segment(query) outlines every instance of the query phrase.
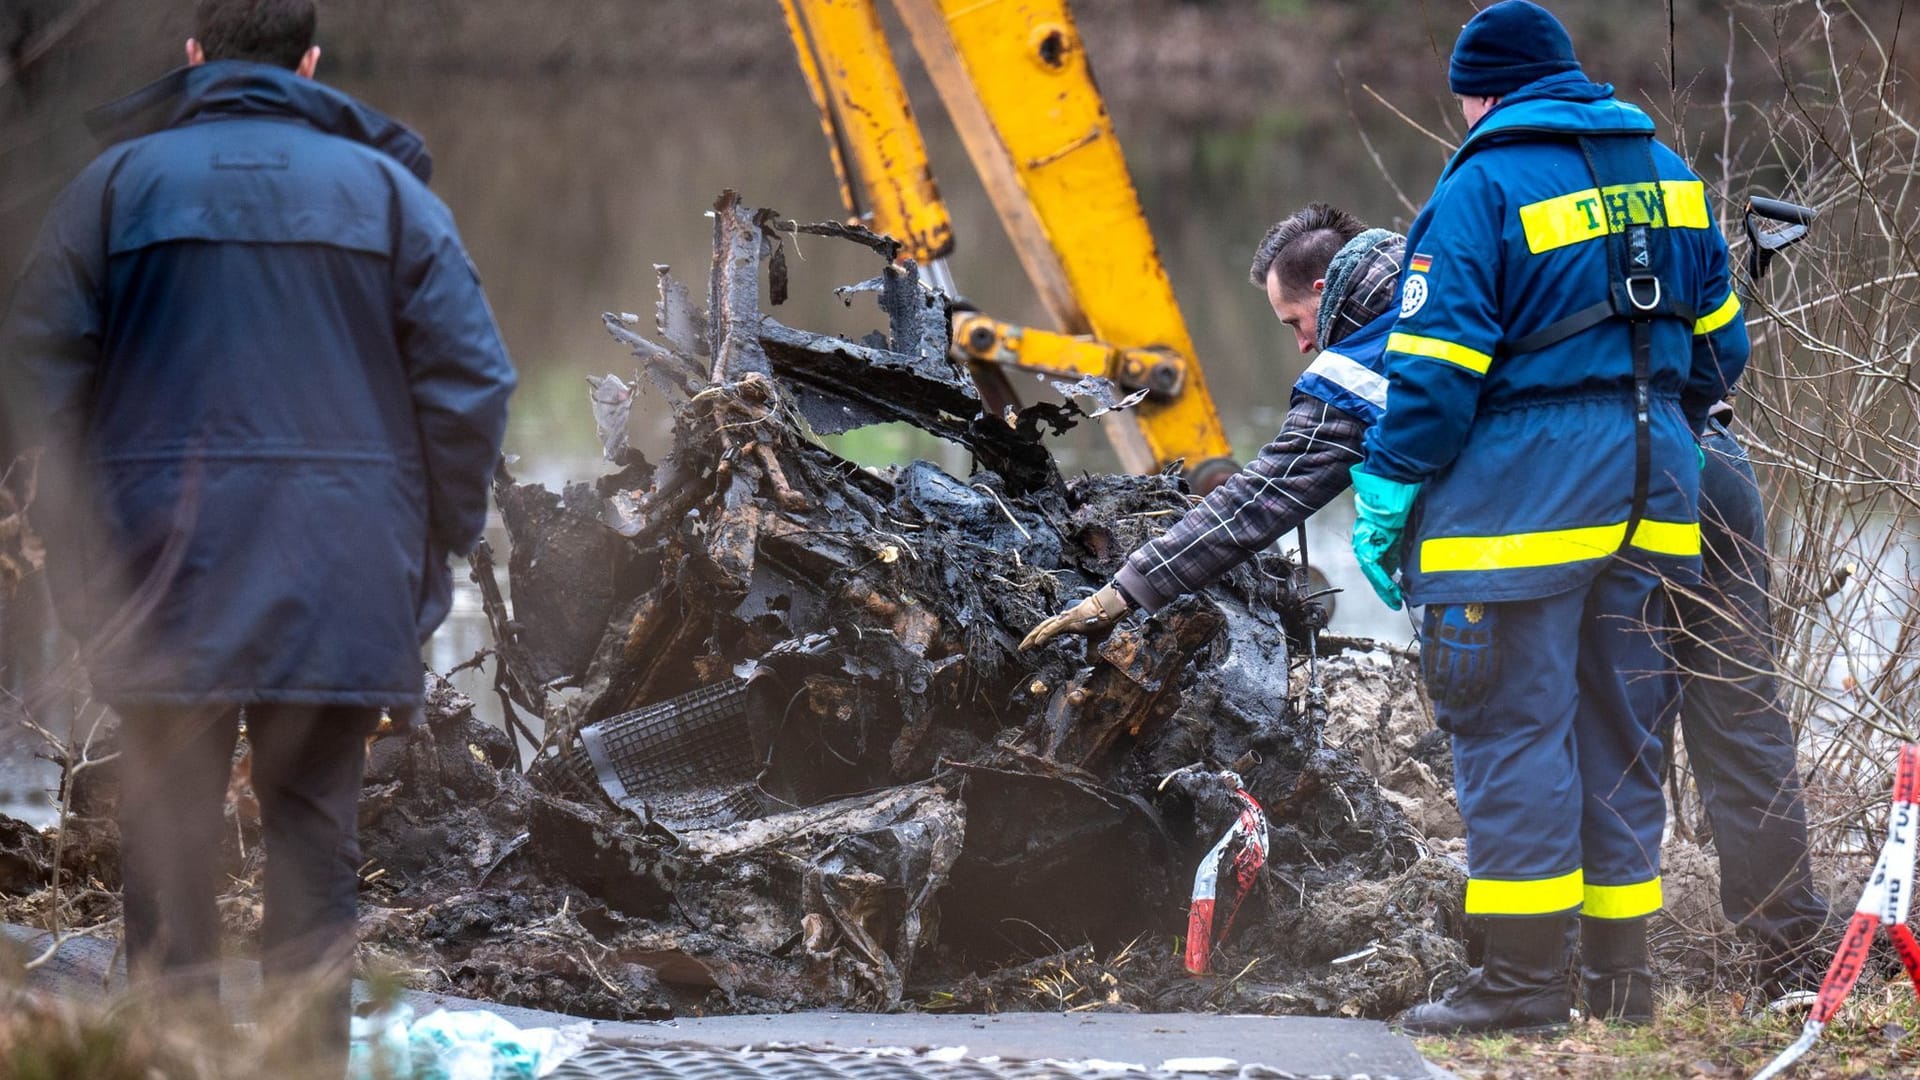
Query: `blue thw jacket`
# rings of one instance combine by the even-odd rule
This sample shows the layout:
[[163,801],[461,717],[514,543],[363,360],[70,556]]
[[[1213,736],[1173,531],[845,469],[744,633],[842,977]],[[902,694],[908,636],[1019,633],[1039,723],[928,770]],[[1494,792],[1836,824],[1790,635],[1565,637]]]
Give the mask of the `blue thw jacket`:
[[85,647],[96,694],[113,705],[286,703],[410,707],[423,695],[419,645],[449,610],[449,555],[468,552],[482,533],[514,373],[449,211],[426,187],[430,163],[418,136],[342,93],[278,67],[224,60],[178,71],[95,118],[113,145],[61,193],[16,287],[0,350],[16,439],[50,446],[47,466],[58,478],[35,513],[48,541],[50,582],[63,622]]
[[1340,409],[1368,424],[1376,423],[1384,412],[1389,388],[1385,349],[1396,321],[1390,313],[1381,315],[1336,344],[1320,351],[1295,383],[1294,393],[1307,395]]
[[[1448,164],[1408,235],[1399,318],[1386,345],[1389,406],[1366,438],[1366,472],[1389,479],[1424,484],[1408,533],[1404,584],[1411,603],[1529,600],[1561,593],[1590,579],[1614,552],[1626,552],[1683,581],[1697,572],[1700,543],[1696,507],[1699,465],[1695,434],[1745,366],[1749,344],[1731,283],[1726,247],[1700,181],[1674,153],[1653,138],[1653,123],[1641,110],[1612,98],[1612,90],[1572,73],[1541,80],[1509,96],[1476,126]],[[1629,539],[1635,453],[1631,330],[1616,317],[1537,351],[1513,352],[1513,343],[1609,296],[1611,235],[1635,223],[1651,223],[1653,268],[1665,293],[1682,311],[1652,324],[1650,481],[1642,521]],[[1596,136],[1593,164],[1576,137]]]

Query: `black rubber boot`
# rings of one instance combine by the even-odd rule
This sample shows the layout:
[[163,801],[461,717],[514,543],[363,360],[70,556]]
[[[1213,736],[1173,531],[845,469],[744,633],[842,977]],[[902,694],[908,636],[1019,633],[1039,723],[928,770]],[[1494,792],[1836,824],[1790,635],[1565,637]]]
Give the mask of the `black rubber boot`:
[[1653,982],[1647,942],[1647,917],[1621,920],[1581,918],[1581,971],[1586,1012],[1591,1018],[1633,1024],[1646,1024],[1653,1020]]
[[1500,1031],[1519,1032],[1547,1031],[1567,1026],[1572,1000],[1568,972],[1575,915],[1567,914],[1489,919],[1484,962],[1440,1001],[1413,1007],[1395,1019],[1394,1026],[1410,1034],[1445,1035]]

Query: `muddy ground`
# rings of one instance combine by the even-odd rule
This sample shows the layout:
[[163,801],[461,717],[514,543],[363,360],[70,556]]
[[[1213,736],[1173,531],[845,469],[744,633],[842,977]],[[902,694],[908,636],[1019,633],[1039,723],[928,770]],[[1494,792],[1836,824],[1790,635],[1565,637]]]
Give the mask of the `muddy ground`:
[[[950,886],[936,894],[923,944],[893,1000],[827,947],[809,949],[807,870],[839,834],[760,825],[779,845],[756,845],[741,826],[673,850],[671,841],[586,791],[578,802],[543,791],[518,770],[504,733],[472,718],[471,703],[442,685],[422,725],[374,743],[363,809],[362,964],[414,987],[605,1018],[626,1019],[824,1006],[984,1011],[1046,1009],[1254,1011],[1384,1017],[1464,972],[1459,907],[1464,847],[1447,777],[1445,741],[1432,735],[1410,657],[1362,642],[1331,642],[1324,673],[1331,703],[1327,737],[1377,773],[1427,856],[1314,888],[1297,878],[1310,850],[1276,844],[1271,868],[1204,978],[1181,968],[1185,876],[1199,855],[1199,839],[1160,866],[1107,866],[1079,887],[1016,895],[1034,875],[998,866],[979,869],[1012,895],[996,898],[1006,923],[981,929],[979,919],[942,917],[978,900]],[[1690,1019],[1735,1010],[1752,976],[1719,915],[1711,854],[1677,841],[1667,848],[1668,911],[1656,938],[1664,974],[1685,993],[1734,990]],[[84,785],[65,838],[62,923],[117,935],[117,881],[109,786]],[[995,827],[1053,809],[966,784],[963,775],[908,788],[882,810],[938,828]],[[46,887],[54,838],[0,819],[0,917],[45,926],[56,894]],[[236,884],[223,901],[235,952],[249,952],[258,929],[260,849],[242,798],[228,855]],[[1428,1048],[1493,1075],[1523,1075],[1525,1058],[1482,1044]],[[1158,889],[1120,903],[1121,889]],[[1088,921],[1087,906],[1108,916],[1100,926]],[[974,868],[962,835],[960,866]]]

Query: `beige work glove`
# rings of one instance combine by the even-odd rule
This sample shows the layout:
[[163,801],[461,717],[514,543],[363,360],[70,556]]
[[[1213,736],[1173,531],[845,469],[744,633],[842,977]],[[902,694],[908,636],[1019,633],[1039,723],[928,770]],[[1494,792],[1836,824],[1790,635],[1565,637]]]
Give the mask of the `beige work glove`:
[[1036,648],[1063,633],[1088,635],[1102,631],[1114,625],[1129,609],[1129,604],[1116,585],[1109,583],[1074,607],[1048,618],[1029,632],[1019,645],[1022,650]]

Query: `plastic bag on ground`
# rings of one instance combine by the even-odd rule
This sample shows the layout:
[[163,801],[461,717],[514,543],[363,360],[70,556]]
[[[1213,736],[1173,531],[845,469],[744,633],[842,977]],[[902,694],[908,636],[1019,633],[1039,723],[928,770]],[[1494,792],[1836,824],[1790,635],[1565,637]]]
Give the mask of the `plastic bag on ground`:
[[590,1040],[590,1025],[584,1022],[560,1028],[519,1028],[491,1012],[437,1010],[415,1021],[410,1006],[398,1004],[370,1016],[352,1018],[348,1080],[536,1080],[547,1075]]

